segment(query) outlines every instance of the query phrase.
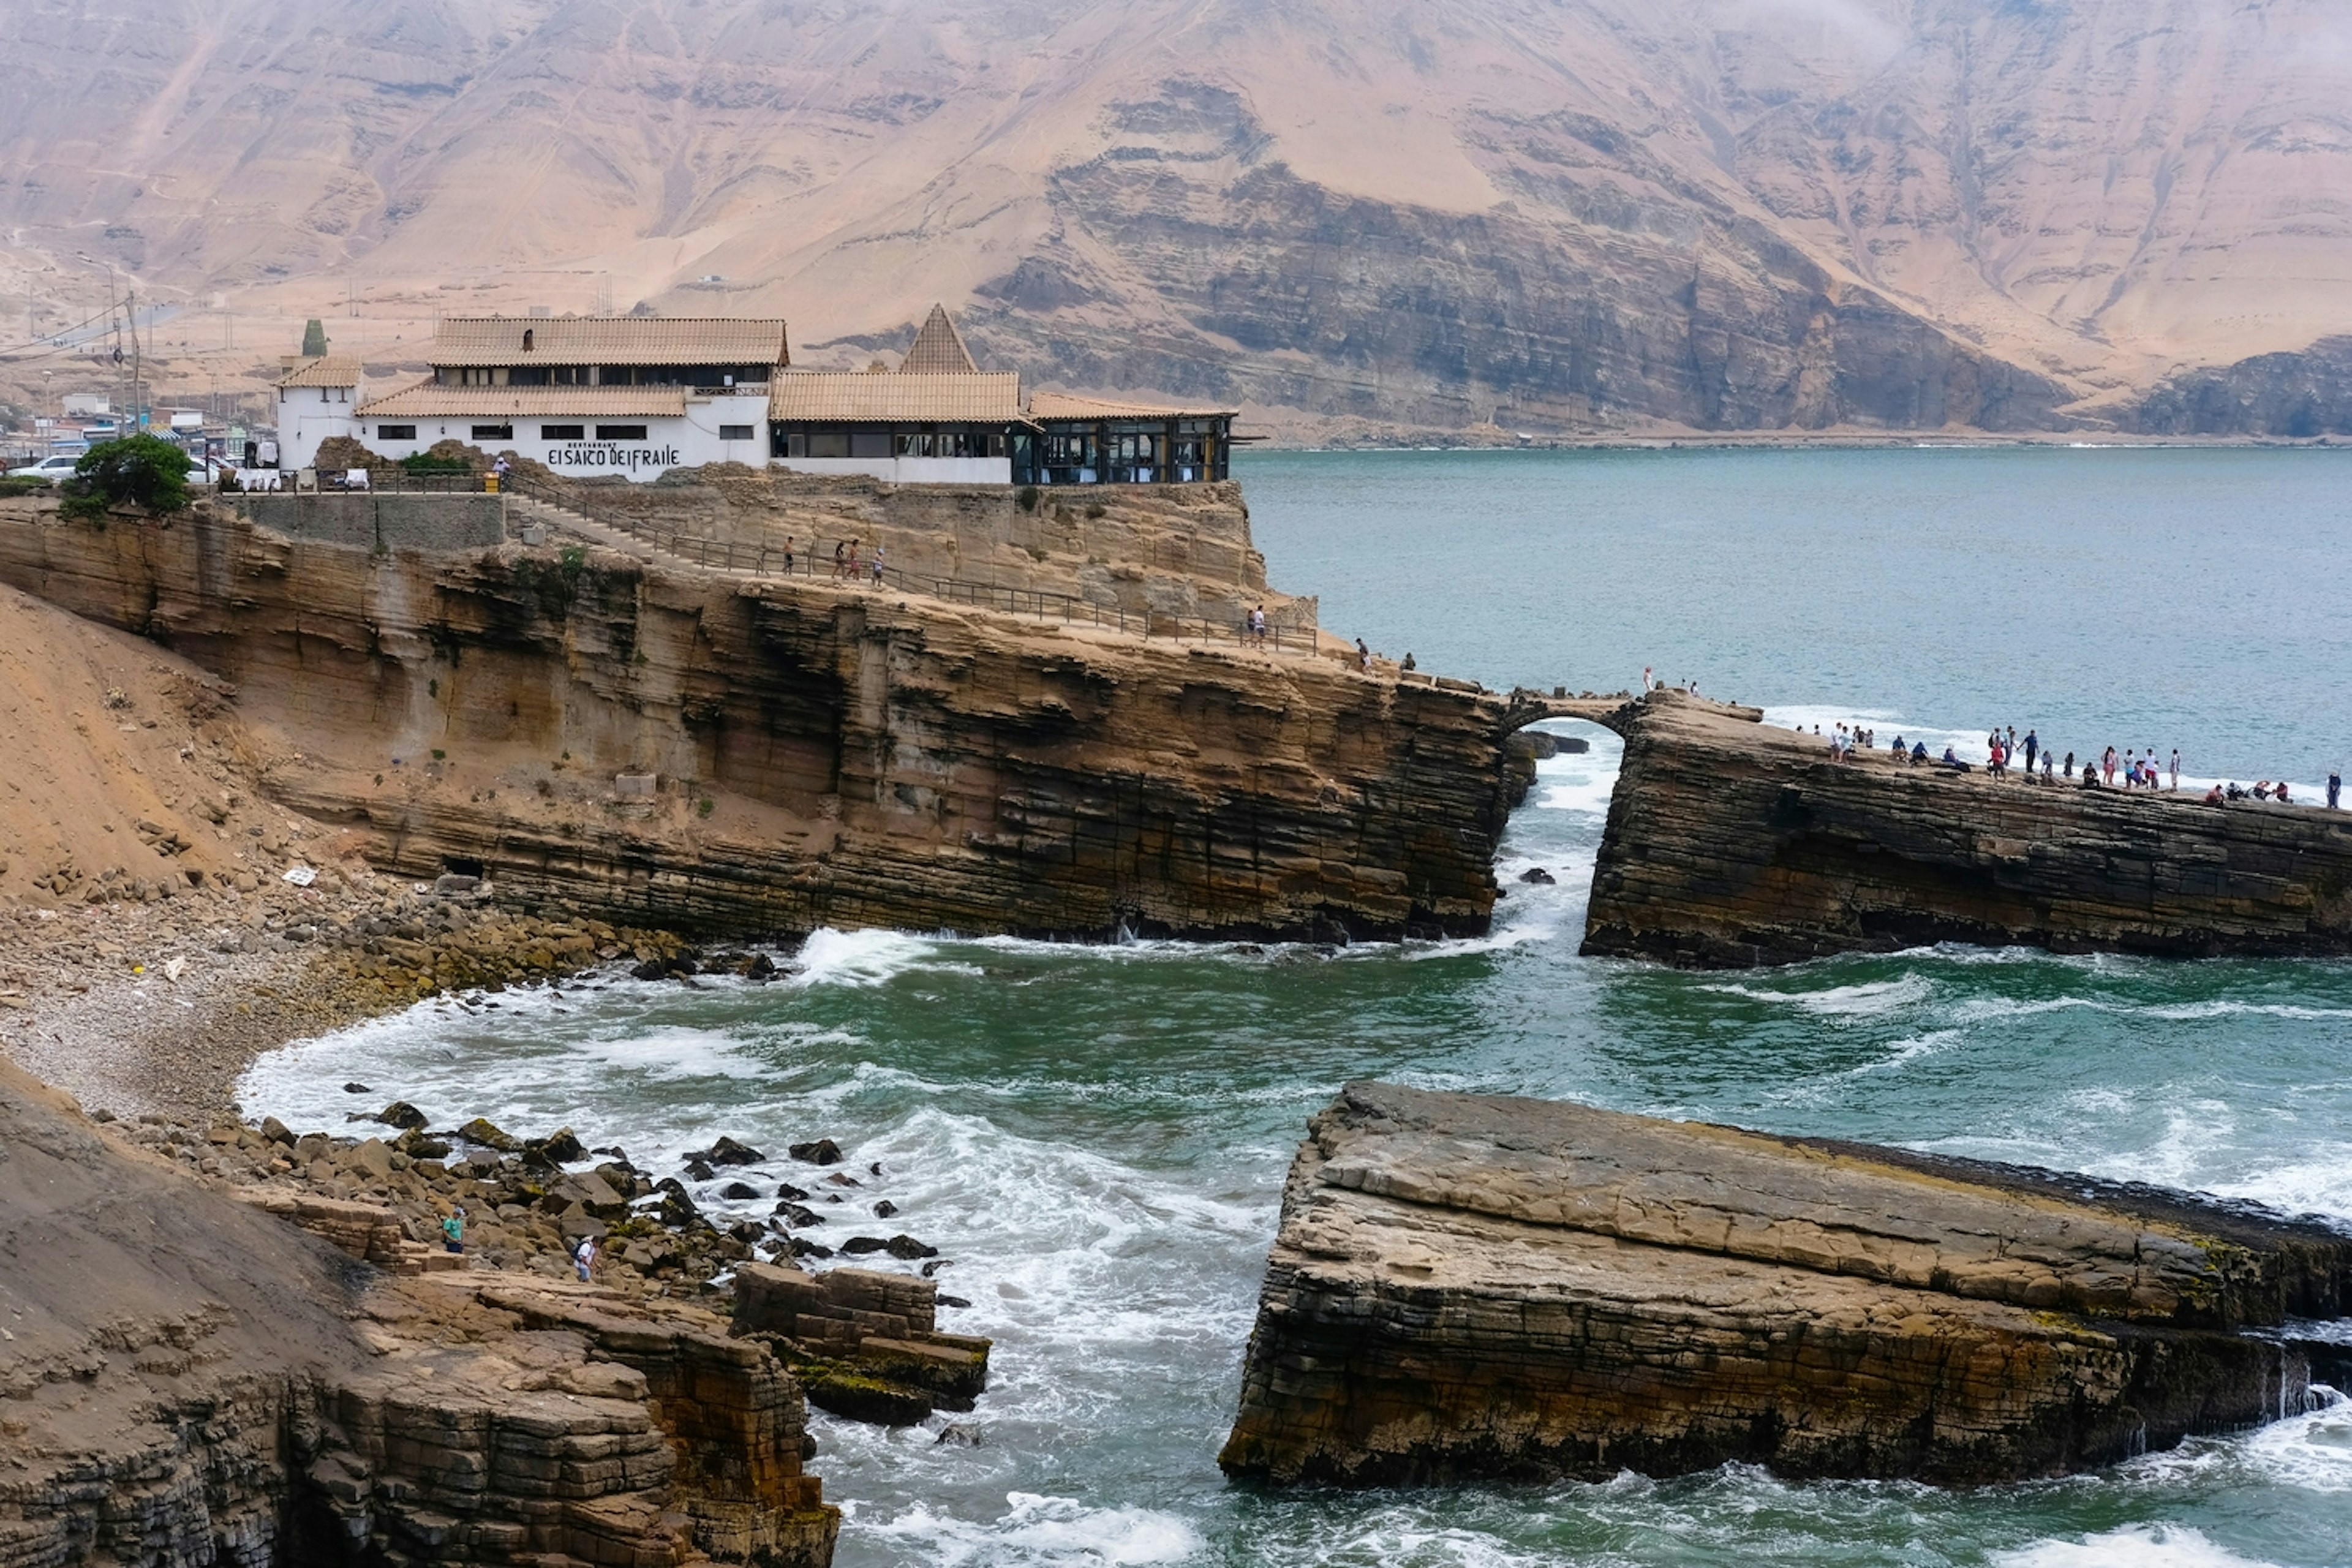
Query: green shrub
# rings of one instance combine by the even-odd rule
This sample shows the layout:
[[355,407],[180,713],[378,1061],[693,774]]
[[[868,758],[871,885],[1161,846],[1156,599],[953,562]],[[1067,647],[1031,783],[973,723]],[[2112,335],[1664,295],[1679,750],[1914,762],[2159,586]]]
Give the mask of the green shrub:
[[46,494],[52,489],[52,480],[37,476],[0,477],[0,498]]
[[171,442],[152,435],[136,435],[94,445],[78,460],[73,475],[64,482],[65,499],[62,509],[69,517],[99,518],[113,506],[134,506],[157,513],[181,512],[190,505],[187,485],[188,461],[185,452]]
[[415,476],[468,472],[471,467],[464,458],[436,456],[429,452],[422,452],[398,459],[399,464],[409,475]]
[[1034,486],[1024,486],[1016,493],[1016,503],[1023,511],[1033,512],[1036,510],[1040,498],[1039,489]]

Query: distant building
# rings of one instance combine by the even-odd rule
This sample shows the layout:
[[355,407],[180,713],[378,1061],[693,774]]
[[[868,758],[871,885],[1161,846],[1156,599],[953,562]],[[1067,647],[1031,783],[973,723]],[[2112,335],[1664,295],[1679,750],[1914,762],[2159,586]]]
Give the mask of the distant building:
[[360,361],[350,356],[326,355],[312,357],[290,357],[281,362],[284,368],[276,384],[278,445],[284,467],[298,468],[312,467],[320,445],[332,437],[355,436],[364,391],[364,374]]
[[935,305],[897,372],[792,372],[782,320],[504,317],[444,321],[427,351],[430,376],[379,396],[363,397],[357,362],[332,356],[291,361],[278,384],[283,466],[310,467],[330,436],[349,435],[382,456],[404,458],[445,440],[533,459],[562,474],[651,479],[670,468],[731,461],[814,474],[858,475],[903,483],[1056,485],[1189,482],[1226,477],[1233,408],[1159,406],[1039,393],[1024,405],[1018,374],[982,372],[944,309]]
[[1023,405],[1017,374],[980,372],[944,308],[936,304],[896,373],[794,373],[778,378],[770,395],[773,460],[797,472],[865,475],[895,481],[1048,485],[1190,482],[1227,477],[1232,408],[1168,407],[1039,393]]
[[110,402],[107,395],[91,393],[68,393],[62,398],[61,416],[67,419],[107,415],[111,412]]
[[[533,459],[563,475],[650,479],[669,468],[730,461],[765,466],[768,385],[789,362],[782,320],[528,317],[453,319],[443,321],[425,355],[433,373],[425,379],[368,401],[356,409],[360,437],[373,451],[396,458],[425,451],[444,439]],[[304,449],[288,443],[287,466],[300,466]]]

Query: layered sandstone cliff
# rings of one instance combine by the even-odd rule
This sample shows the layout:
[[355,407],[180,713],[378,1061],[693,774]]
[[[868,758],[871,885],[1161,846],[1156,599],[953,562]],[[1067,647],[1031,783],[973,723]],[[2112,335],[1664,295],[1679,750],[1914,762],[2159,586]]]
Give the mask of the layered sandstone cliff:
[[1738,966],[1950,942],[2171,955],[2344,953],[2352,951],[2352,818],[2327,811],[2250,801],[2209,806],[2193,795],[2090,789],[1898,763],[1883,752],[1834,763],[1820,739],[1757,724],[1754,716],[1663,691],[1612,718],[1626,742],[1595,873],[1583,951],[1702,967]]
[[[14,1568],[77,1568],[130,1562],[171,1568],[231,1562],[257,1568],[408,1563],[456,1568],[555,1561],[666,1564],[704,1557],[767,1568],[824,1568],[840,1520],[803,1469],[804,1404],[795,1380],[762,1345],[729,1336],[723,1321],[696,1308],[490,1269],[395,1279],[154,1157],[108,1138],[56,1094],[0,1064],[0,1560]],[[309,1220],[352,1247],[336,1214]]]
[[2340,1319],[2352,1310],[2352,1234],[2238,1205],[2018,1168],[1635,1117],[1563,1103],[1439,1093],[1360,1082],[1314,1120],[1290,1174],[1223,1468],[1240,1477],[1366,1484],[1509,1476],[1675,1474],[1738,1459],[1797,1476],[1906,1477],[1969,1483],[2070,1471],[2302,1408],[2311,1354],[2274,1331],[2289,1319]]
[[1318,937],[1481,931],[1494,904],[1491,857],[1524,765],[1507,746],[1507,703],[1464,683],[1402,679],[1311,653],[1202,646],[961,607],[921,594],[711,573],[558,543],[426,552],[278,535],[209,503],[176,521],[68,525],[37,502],[0,503],[0,580],[169,647],[233,683],[246,723],[273,741],[264,786],[288,806],[368,831],[363,849],[380,866],[419,876],[457,868],[618,918],[699,929],[790,930],[831,923],[1080,934],[1130,931]]

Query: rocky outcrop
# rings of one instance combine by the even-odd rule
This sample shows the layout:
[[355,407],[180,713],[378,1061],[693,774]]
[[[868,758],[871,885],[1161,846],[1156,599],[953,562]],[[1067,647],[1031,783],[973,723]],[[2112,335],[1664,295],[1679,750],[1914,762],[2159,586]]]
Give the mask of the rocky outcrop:
[[2303,1408],[2311,1354],[2276,1331],[2290,1319],[2340,1319],[2352,1310],[2352,1236],[2324,1224],[2135,1185],[1858,1145],[1651,1120],[1568,1104],[1353,1084],[1311,1126],[1289,1176],[1224,1468],[1238,1477],[1368,1484],[1513,1476],[1677,1474],[1738,1459],[1795,1476],[1910,1477],[1957,1484],[2063,1473]]
[[1594,876],[1583,951],[1701,967],[1739,966],[1950,942],[2171,955],[2344,953],[2352,951],[2352,819],[2336,812],[2247,801],[2208,806],[2198,796],[2053,785],[1897,763],[1884,751],[1833,763],[1822,740],[1761,725],[1744,713],[1664,691],[1612,719],[1626,742]]
[[937,1408],[968,1412],[985,1387],[991,1340],[937,1331],[938,1289],[931,1279],[855,1268],[837,1268],[814,1275],[795,1268],[751,1264],[736,1271],[733,1331],[771,1345],[800,1380],[811,1405],[845,1417],[896,1426],[915,1425]]
[[369,859],[403,875],[486,874],[510,892],[559,897],[582,911],[684,929],[803,930],[827,923],[1074,934],[1134,931],[1327,937],[1482,931],[1496,896],[1490,863],[1511,791],[1505,702],[1467,684],[1362,673],[1339,658],[1203,647],[975,610],[925,596],[662,568],[600,551],[515,545],[461,554],[382,553],[276,535],[210,506],[170,524],[64,525],[32,503],[0,503],[0,578],[91,617],[155,638],[234,682],[246,723],[277,736],[264,786],[283,805],[360,829]]
[[[232,1562],[252,1568],[405,1563],[452,1568],[556,1561],[666,1564],[707,1556],[763,1568],[823,1568],[840,1521],[803,1468],[803,1402],[793,1375],[761,1344],[729,1336],[724,1321],[696,1307],[490,1269],[394,1279],[139,1150],[110,1141],[55,1094],[0,1065],[0,1252],[12,1259],[0,1286],[0,1561],[14,1568],[71,1568],[133,1561],[161,1568]],[[307,1216],[346,1249],[373,1237],[343,1206]]]
[[2303,438],[2352,436],[2352,336],[2336,336],[2319,340],[2302,352],[2261,354],[2227,365],[2196,368],[2172,376],[2148,393],[2126,418],[2127,426],[2148,435],[2193,437],[2249,437]]

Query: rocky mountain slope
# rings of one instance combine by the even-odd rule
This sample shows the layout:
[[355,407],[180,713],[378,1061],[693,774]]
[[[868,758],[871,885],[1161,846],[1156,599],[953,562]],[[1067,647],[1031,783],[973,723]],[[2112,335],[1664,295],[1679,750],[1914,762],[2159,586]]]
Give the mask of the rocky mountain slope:
[[805,360],[862,363],[940,299],[960,309],[982,357],[1064,384],[1244,401],[1273,428],[1738,429],[2142,425],[2142,395],[2174,373],[2297,354],[2334,331],[2352,260],[2352,19],[2325,0],[1121,0],[1090,7],[658,0],[591,8],[537,0],[363,5],[357,0],[34,0],[0,16],[21,89],[0,103],[0,289],[25,293],[37,325],[85,314],[109,266],[194,309],[158,336],[172,375],[249,364],[263,330],[340,305],[339,343],[397,361],[437,314],[488,307],[784,312]]

